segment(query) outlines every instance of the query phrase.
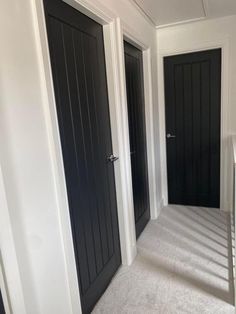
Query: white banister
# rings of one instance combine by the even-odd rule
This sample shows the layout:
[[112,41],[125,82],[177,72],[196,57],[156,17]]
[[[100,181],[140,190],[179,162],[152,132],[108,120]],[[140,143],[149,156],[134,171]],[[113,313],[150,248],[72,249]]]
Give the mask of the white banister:
[[[232,211],[233,222],[234,238],[233,253],[232,251],[234,258],[233,257],[234,273],[234,282],[235,300],[235,305],[236,303],[236,278],[235,263],[236,253],[235,242],[236,236],[235,238],[236,226],[236,135],[235,135],[233,136],[232,137],[232,159],[233,165],[232,169],[233,173],[233,213]],[[235,312],[236,314],[236,311]]]

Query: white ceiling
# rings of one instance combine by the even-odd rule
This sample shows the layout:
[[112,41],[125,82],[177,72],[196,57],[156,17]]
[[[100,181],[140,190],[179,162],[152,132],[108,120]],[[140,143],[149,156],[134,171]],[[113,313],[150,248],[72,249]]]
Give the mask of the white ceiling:
[[194,20],[210,18],[232,15],[236,14],[236,0],[133,0],[136,4],[149,19],[158,27],[166,25],[180,23]]

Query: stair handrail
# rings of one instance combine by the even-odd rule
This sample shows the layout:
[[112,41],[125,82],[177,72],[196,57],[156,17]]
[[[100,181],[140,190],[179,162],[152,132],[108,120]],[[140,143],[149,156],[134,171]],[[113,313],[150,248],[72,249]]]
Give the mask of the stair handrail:
[[[235,243],[236,235],[235,237],[236,233],[236,135],[233,135],[232,138],[232,152],[233,170],[233,208],[232,215],[233,219],[234,235],[234,241]],[[236,271],[235,267],[236,251],[235,245],[234,243],[233,253],[232,251],[234,258],[233,257],[234,273],[234,282],[235,300],[235,305],[236,303]],[[236,309],[235,312],[236,314]]]

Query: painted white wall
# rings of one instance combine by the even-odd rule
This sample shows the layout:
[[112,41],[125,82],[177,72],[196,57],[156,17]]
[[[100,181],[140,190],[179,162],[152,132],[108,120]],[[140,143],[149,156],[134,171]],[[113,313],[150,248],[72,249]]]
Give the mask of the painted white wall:
[[[35,43],[30,1],[9,0],[0,2],[0,36],[1,40],[0,59],[0,122],[1,128],[0,137],[2,174],[5,186],[6,196],[12,228],[27,313],[68,313],[70,307],[64,261],[64,256],[60,232],[49,151],[43,111],[39,77],[38,63]],[[1,247],[7,243],[1,243]]]
[[[0,156],[7,208],[9,215],[11,233],[16,253],[16,272],[18,267],[24,299],[21,303],[29,314],[70,314],[72,310],[65,257],[57,199],[55,190],[54,173],[47,129],[44,99],[41,77],[41,56],[38,52],[38,38],[35,34],[35,24],[33,11],[34,3],[42,0],[9,0],[0,2],[0,36],[1,40],[0,59]],[[153,85],[154,116],[158,114],[157,101],[157,81],[156,32],[128,1],[103,0],[102,5],[107,7],[128,26],[135,30],[151,49],[151,61]],[[156,170],[158,178],[160,178],[159,155],[159,145],[156,144]],[[24,314],[16,300],[11,299],[12,307],[16,314]],[[5,234],[0,233],[0,246],[6,248],[8,243]],[[157,183],[157,200],[161,202],[161,184],[160,179]],[[159,127],[155,122],[155,140],[157,144]],[[9,292],[13,293],[12,286],[8,281]],[[93,4],[99,5],[98,0],[92,0]],[[3,264],[7,262],[3,255]],[[7,281],[11,280],[7,276]]]
[[196,22],[157,30],[158,46],[158,75],[159,101],[160,115],[161,119],[159,123],[161,130],[162,154],[162,166],[163,192],[166,196],[165,188],[166,184],[165,148],[164,115],[164,96],[163,73],[163,66],[162,59],[163,55],[177,54],[183,52],[200,50],[209,48],[220,45],[224,45],[225,60],[223,60],[224,75],[222,84],[223,88],[223,114],[225,118],[225,130],[224,147],[225,163],[223,173],[224,171],[226,177],[222,178],[225,192],[222,209],[227,210],[231,208],[230,184],[229,172],[231,171],[229,159],[229,135],[236,132],[236,61],[235,57],[236,53],[236,38],[235,34],[236,24],[236,16],[232,16],[228,17]]

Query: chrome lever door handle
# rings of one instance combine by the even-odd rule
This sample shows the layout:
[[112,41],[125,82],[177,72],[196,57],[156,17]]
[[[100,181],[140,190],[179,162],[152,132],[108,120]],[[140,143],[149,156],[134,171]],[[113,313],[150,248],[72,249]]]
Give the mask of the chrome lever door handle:
[[168,138],[176,138],[176,136],[174,135],[172,135],[168,133],[166,136]]
[[118,157],[117,157],[112,154],[112,156],[111,154],[108,158],[107,156],[107,159],[109,162],[114,162],[118,160],[120,158]]

